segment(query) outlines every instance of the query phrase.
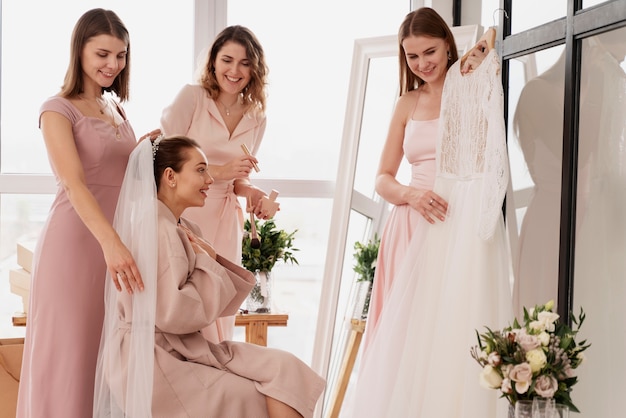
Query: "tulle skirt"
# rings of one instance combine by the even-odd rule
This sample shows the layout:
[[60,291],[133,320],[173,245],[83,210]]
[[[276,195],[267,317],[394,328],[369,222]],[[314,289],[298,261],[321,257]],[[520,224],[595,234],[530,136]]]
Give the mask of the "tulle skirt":
[[379,322],[362,361],[355,392],[354,417],[409,417],[484,418],[505,416],[507,408],[506,400],[498,399],[498,391],[481,387],[479,383],[480,367],[470,355],[470,348],[477,344],[476,329],[483,333],[485,325],[495,330],[506,326],[513,318],[510,279],[510,259],[505,237],[503,222],[501,218],[494,234],[487,242],[478,236],[478,221],[480,217],[480,179],[458,180],[437,177],[435,191],[450,203],[446,221],[425,227],[426,233],[413,239],[383,307]]

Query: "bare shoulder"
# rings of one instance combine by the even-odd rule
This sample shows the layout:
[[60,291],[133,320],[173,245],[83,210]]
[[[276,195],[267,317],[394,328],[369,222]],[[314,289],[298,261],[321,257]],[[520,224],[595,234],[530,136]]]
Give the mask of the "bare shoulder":
[[401,116],[406,120],[410,115],[414,109],[418,99],[421,93],[419,89],[415,89],[404,94],[398,99],[396,106],[396,116]]
[[418,100],[422,93],[419,88],[405,93],[399,98],[396,104],[396,109],[394,113],[394,119],[403,121],[405,123],[410,119],[416,106]]

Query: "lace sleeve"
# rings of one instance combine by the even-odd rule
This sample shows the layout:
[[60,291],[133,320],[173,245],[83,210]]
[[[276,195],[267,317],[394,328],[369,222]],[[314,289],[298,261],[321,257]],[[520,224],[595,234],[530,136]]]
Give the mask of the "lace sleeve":
[[493,54],[491,58],[497,61],[489,69],[489,94],[487,98],[485,117],[487,121],[487,127],[485,147],[485,174],[482,187],[481,196],[482,204],[478,228],[479,236],[486,241],[493,236],[496,226],[502,214],[501,210],[509,179],[508,161],[505,137],[505,127],[503,115],[504,110],[503,103],[503,91],[500,78],[499,63],[497,55]]

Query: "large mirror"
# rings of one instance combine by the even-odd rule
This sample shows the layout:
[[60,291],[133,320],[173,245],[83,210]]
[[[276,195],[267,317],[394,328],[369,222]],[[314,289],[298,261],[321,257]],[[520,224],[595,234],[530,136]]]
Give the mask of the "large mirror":
[[592,344],[586,355],[588,361],[581,369],[579,377],[580,384],[574,388],[577,405],[581,411],[580,418],[619,416],[623,414],[620,407],[626,386],[623,376],[626,371],[626,361],[623,354],[626,350],[626,222],[626,102],[626,26],[587,38],[582,41],[582,51],[579,113],[578,162],[574,288],[573,293],[573,311],[575,315],[583,308],[587,316],[581,331],[581,338],[586,339]]
[[[328,418],[347,416],[351,404],[350,393],[358,371],[358,344],[354,344],[355,329],[353,321],[362,310],[356,305],[359,300],[354,270],[354,243],[367,242],[376,234],[380,235],[390,206],[378,196],[374,189],[375,174],[391,116],[398,96],[398,54],[397,35],[359,39],[355,41],[348,99],[335,193],[326,265],[318,322],[317,340],[325,342],[316,346],[324,352],[314,354],[314,359],[322,359],[313,367],[326,372],[327,385],[323,403],[323,417]],[[474,45],[482,31],[478,25],[452,27],[460,57]],[[408,183],[410,171],[405,160],[399,170],[401,182]]]

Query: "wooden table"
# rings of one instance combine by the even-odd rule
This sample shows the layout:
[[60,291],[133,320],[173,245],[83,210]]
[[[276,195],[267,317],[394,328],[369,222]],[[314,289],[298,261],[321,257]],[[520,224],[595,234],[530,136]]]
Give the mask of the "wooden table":
[[[269,326],[287,326],[288,314],[266,313],[268,314],[246,314],[238,313],[235,317],[235,326],[245,326],[245,338],[246,342],[252,343],[263,346],[267,346],[267,331]],[[14,326],[26,326],[26,314],[16,314],[12,317]]]
[[269,326],[287,326],[288,314],[268,313],[261,314],[249,313],[247,314],[239,313],[235,317],[235,326],[245,326],[245,342],[252,343],[263,346],[267,346],[267,331]]

